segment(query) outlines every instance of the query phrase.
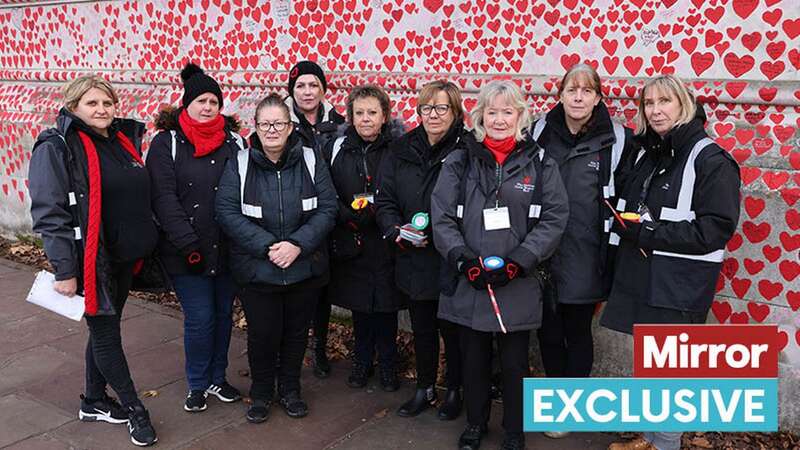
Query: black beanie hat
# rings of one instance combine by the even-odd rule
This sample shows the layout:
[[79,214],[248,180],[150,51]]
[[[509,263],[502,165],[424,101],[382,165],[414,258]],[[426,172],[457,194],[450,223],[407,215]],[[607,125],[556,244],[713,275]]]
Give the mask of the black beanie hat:
[[213,78],[209,76],[198,66],[190,62],[184,68],[180,74],[184,87],[184,93],[182,99],[182,104],[185,109],[196,98],[205,93],[211,93],[215,95],[219,102],[220,109],[222,109],[223,103],[222,93],[219,84]]
[[301,76],[307,74],[315,75],[319,80],[322,86],[323,91],[327,91],[327,81],[321,67],[312,61],[301,61],[293,66],[289,73],[289,81],[288,88],[289,96],[293,98],[294,87],[297,79]]

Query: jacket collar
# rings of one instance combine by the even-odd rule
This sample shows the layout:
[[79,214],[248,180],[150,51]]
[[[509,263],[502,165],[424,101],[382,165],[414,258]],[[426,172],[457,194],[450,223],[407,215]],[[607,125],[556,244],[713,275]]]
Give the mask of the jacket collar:
[[590,120],[585,128],[587,132],[573,135],[566,124],[566,114],[563,104],[559,102],[553,109],[546,114],[547,125],[550,130],[558,135],[562,141],[569,144],[573,149],[573,153],[586,153],[599,151],[615,142],[615,138],[610,115],[605,104],[601,101],[594,108]]
[[266,155],[255,131],[249,138],[250,144],[250,152],[251,158],[256,164],[265,169],[275,171],[288,169],[298,162],[302,158],[303,150],[303,145],[302,140],[293,133],[290,135],[285,147],[286,149],[277,163],[273,163]]
[[61,108],[56,119],[56,129],[60,135],[66,137],[68,133],[74,132],[78,130],[83,131],[90,135],[94,139],[103,140],[114,139],[117,132],[122,131],[131,141],[134,145],[137,151],[141,151],[141,145],[143,136],[146,128],[144,123],[136,120],[130,119],[115,118],[112,122],[109,128],[109,137],[107,138],[98,134],[71,112],[65,108]]
[[408,133],[409,145],[403,146],[397,149],[396,156],[402,159],[422,166],[425,161],[430,162],[443,159],[446,155],[445,153],[450,151],[456,147],[456,143],[465,136],[471,135],[471,133],[465,133],[463,121],[458,121],[453,123],[448,131],[442,139],[433,146],[429,144],[427,136],[422,123]]

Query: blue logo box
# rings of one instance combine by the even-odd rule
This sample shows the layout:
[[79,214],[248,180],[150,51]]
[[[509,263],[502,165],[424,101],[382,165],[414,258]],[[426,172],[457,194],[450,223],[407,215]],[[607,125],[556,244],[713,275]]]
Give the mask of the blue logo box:
[[672,432],[695,431],[746,431],[773,432],[778,430],[777,386],[778,380],[773,378],[554,378],[525,378],[523,386],[523,426],[525,432],[552,431],[652,431]]

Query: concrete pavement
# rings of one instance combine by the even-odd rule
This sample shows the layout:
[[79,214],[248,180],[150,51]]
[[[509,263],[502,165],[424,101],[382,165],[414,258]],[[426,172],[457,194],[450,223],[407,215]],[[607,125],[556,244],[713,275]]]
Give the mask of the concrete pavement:
[[[183,373],[182,322],[180,312],[131,297],[123,313],[123,342],[138,392],[157,391],[156,396],[143,399],[159,436],[158,449],[323,449],[453,449],[464,426],[464,418],[451,422],[438,421],[432,409],[414,420],[395,416],[394,410],[411,395],[413,386],[406,382],[397,393],[383,393],[373,380],[368,389],[354,391],[344,384],[350,365],[345,362],[335,363],[332,378],[317,381],[306,368],[303,372],[303,390],[310,409],[309,416],[300,420],[288,418],[276,404],[267,423],[255,425],[246,423],[244,403],[225,405],[210,397],[208,411],[190,414],[182,410],[186,389]],[[82,423],[77,420],[79,396],[83,389],[83,361],[87,332],[84,322],[73,322],[23,301],[34,277],[34,269],[0,259],[0,420],[0,448],[27,449],[132,449],[125,426],[102,423]],[[526,440],[528,449],[605,449],[615,436],[601,433],[578,433],[561,440],[551,440],[537,433],[529,433]],[[229,382],[246,393],[250,381],[239,374],[247,369],[244,334],[235,330],[230,352]],[[482,448],[498,448],[502,438],[501,405],[494,405],[490,432]]]

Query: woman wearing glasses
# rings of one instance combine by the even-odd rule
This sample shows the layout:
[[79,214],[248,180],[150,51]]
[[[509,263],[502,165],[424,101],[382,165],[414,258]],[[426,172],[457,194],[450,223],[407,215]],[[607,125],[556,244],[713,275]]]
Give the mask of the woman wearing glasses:
[[[462,379],[457,330],[453,324],[436,318],[440,291],[440,256],[432,244],[432,236],[429,220],[431,195],[444,159],[455,147],[464,133],[463,122],[464,114],[460,92],[454,83],[443,81],[434,81],[424,86],[419,93],[417,111],[423,123],[394,142],[391,151],[383,161],[379,175],[379,187],[376,199],[378,225],[385,239],[394,244],[396,256],[395,267],[395,282],[399,290],[410,298],[409,309],[414,337],[417,374],[417,388],[413,397],[399,408],[398,415],[405,417],[416,416],[434,404],[437,399],[435,387],[439,358],[439,332],[444,340],[447,367],[446,376],[447,394],[437,414],[441,420],[454,420],[460,413],[462,404],[461,391]],[[404,239],[399,229],[416,218],[414,226],[423,239],[411,241]]]
[[214,217],[214,200],[219,180],[227,160],[234,159],[243,139],[237,134],[240,125],[235,119],[222,115],[223,95],[217,82],[192,63],[180,73],[185,84],[181,108],[168,108],[160,112],[155,124],[159,132],[152,141],[146,163],[150,175],[154,211],[162,229],[158,252],[170,277],[184,314],[185,369],[189,391],[184,406],[186,412],[199,412],[207,409],[206,397],[210,394],[227,403],[241,399],[240,392],[225,380],[232,323],[233,285],[227,265],[228,245]]
[[326,165],[316,151],[303,145],[292,131],[289,109],[279,96],[273,94],[262,100],[256,107],[255,121],[256,133],[250,138],[251,148],[229,161],[222,175],[216,199],[217,221],[231,240],[230,259],[231,271],[239,288],[238,295],[243,307],[248,326],[248,358],[252,382],[250,393],[252,401],[246,416],[249,422],[258,423],[267,419],[276,381],[280,404],[290,417],[299,418],[308,415],[308,408],[300,394],[300,373],[307,340],[308,329],[321,288],[327,284],[329,276],[326,238],[334,225],[338,207],[334,188]]

